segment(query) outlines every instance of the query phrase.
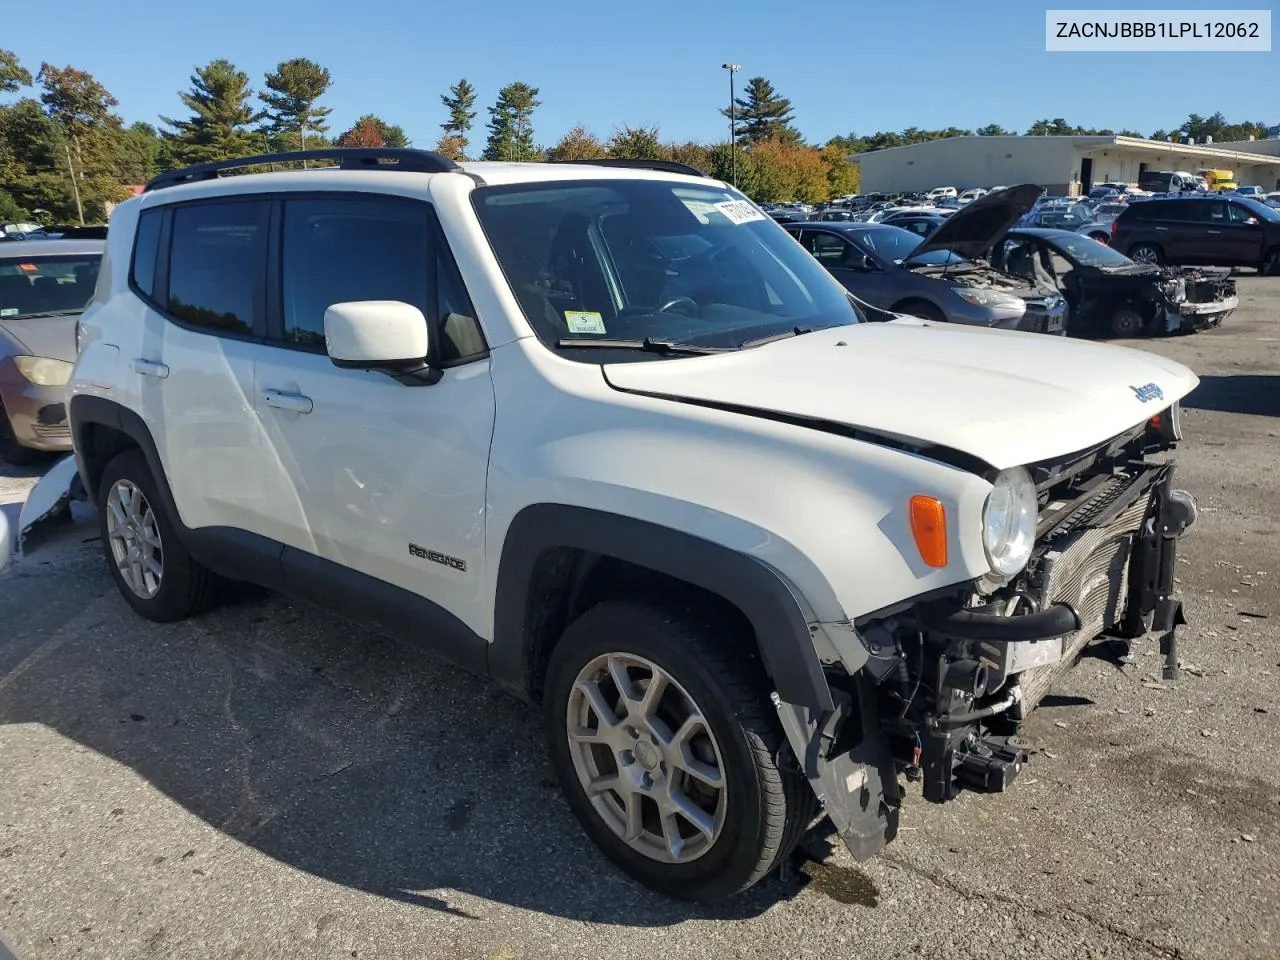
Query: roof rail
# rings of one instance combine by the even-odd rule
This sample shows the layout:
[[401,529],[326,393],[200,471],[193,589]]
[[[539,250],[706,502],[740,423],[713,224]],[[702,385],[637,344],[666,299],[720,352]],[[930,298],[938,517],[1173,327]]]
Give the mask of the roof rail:
[[601,159],[577,159],[555,160],[550,162],[557,163],[620,167],[621,168],[646,169],[706,178],[708,174],[692,166],[678,162],[656,159],[603,158]]
[[226,171],[252,166],[320,160],[337,160],[339,169],[346,170],[357,169],[361,170],[376,169],[403,172],[426,173],[441,173],[460,170],[457,164],[438,153],[413,149],[381,148],[327,148],[251,156],[199,164],[162,173],[147,183],[144,188],[146,192],[186,183],[217,179]]

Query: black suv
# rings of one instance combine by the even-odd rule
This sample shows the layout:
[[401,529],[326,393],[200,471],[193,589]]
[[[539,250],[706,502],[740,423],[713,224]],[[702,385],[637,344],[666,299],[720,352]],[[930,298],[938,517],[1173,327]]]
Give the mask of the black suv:
[[1262,272],[1280,276],[1280,212],[1260,202],[1242,197],[1204,196],[1156,199],[1133,203],[1112,222],[1112,246],[1135,261],[1156,264],[1183,264],[1256,267]]

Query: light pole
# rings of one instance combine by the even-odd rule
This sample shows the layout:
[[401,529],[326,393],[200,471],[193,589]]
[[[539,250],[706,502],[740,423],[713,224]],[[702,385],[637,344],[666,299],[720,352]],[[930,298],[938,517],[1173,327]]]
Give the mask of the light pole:
[[730,93],[729,106],[730,129],[731,135],[731,182],[736,188],[736,158],[737,154],[736,131],[736,110],[734,84],[734,75],[741,70],[741,65],[730,63],[723,63],[722,68],[727,70],[729,75],[729,89]]

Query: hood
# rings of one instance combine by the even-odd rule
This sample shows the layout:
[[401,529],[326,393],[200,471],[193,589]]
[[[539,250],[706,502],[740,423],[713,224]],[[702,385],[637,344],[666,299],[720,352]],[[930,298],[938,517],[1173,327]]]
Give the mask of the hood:
[[20,349],[27,354],[72,362],[76,361],[75,327],[77,316],[65,316],[23,319],[10,319],[0,320],[0,332],[15,340]]
[[913,251],[913,256],[932,250],[949,249],[967,259],[985,259],[989,251],[1001,237],[1017,223],[1020,218],[1032,208],[1043,192],[1041,187],[1029,183],[990,193],[964,206],[950,215],[943,224]]
[[948,447],[1000,469],[1044,461],[1089,449],[1153,416],[1190,392],[1199,381],[1189,369],[1163,357],[1127,348],[1043,335],[907,320],[826,329],[742,351],[697,358],[606,365],[603,376],[614,389],[841,425],[916,445]]

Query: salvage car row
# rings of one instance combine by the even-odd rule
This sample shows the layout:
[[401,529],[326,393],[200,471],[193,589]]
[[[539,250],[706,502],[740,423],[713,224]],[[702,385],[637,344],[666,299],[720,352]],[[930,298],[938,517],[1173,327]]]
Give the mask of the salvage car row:
[[990,193],[943,219],[924,212],[896,214],[879,224],[821,221],[782,224],[877,319],[902,313],[937,322],[947,321],[1049,334],[1081,336],[1129,336],[1189,332],[1220,324],[1239,304],[1230,271],[1134,262],[1113,248],[1070,230],[1014,227],[1039,199],[1040,187],[1024,185]]

